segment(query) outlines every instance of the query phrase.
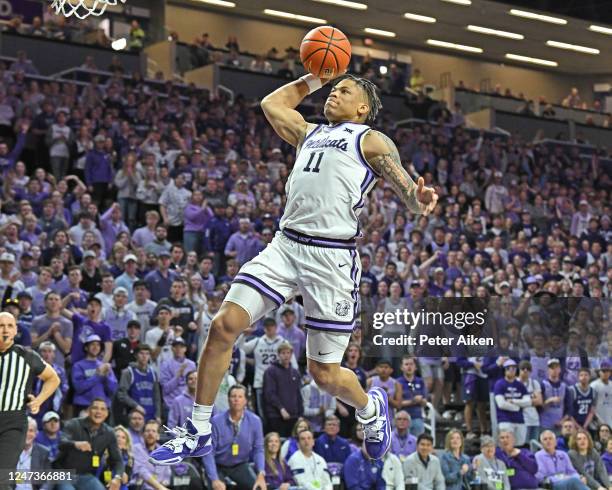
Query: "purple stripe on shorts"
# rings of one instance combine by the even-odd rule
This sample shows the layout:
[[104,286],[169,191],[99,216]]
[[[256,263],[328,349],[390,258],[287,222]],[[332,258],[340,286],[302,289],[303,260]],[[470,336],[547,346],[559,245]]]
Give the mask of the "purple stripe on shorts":
[[329,331],[350,334],[353,330],[353,324],[344,326],[346,327],[336,326],[330,326],[324,327],[316,325],[311,324],[307,321],[305,325],[305,328],[322,331]]
[[285,298],[279,293],[274,290],[259,279],[247,273],[238,273],[235,278],[233,282],[237,282],[252,286],[254,288],[263,294],[274,302],[279,306],[285,303]]
[[353,315],[355,319],[357,312],[357,303],[359,287],[356,281],[357,271],[357,267],[356,260],[357,254],[355,250],[351,250],[352,263],[351,274],[351,278],[353,281],[353,290],[351,294],[354,302],[354,310]]
[[352,249],[356,247],[355,241],[352,239],[332,239],[320,237],[314,237],[286,228],[282,230],[282,231],[285,236],[293,241],[307,245],[316,246],[327,248]]
[[350,326],[353,324],[354,320],[345,321],[329,320],[318,319],[306,316],[306,322],[313,325],[326,326],[328,325],[333,326]]

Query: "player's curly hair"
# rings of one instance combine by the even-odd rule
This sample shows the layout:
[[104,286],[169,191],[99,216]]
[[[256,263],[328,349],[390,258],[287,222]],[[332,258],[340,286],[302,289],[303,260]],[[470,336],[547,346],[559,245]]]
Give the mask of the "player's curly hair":
[[368,100],[368,103],[370,110],[366,119],[366,123],[371,124],[374,122],[382,106],[381,100],[378,94],[378,88],[374,83],[367,79],[359,77],[350,74],[346,74],[334,80],[334,86],[341,81],[346,79],[354,81],[364,92]]

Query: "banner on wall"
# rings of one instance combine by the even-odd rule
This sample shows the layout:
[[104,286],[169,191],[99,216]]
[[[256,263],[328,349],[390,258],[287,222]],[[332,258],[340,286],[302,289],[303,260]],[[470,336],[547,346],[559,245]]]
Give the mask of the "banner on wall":
[[17,15],[21,15],[25,23],[31,23],[32,19],[37,16],[42,16],[43,10],[43,3],[36,0],[0,0],[0,19],[8,20]]

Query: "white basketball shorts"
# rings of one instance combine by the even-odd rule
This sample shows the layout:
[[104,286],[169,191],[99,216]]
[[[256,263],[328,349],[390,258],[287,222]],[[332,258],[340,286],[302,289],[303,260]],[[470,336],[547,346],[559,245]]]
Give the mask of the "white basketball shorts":
[[306,326],[308,333],[307,358],[324,363],[339,363],[342,359],[353,329],[356,313],[358,289],[361,273],[361,265],[353,240],[338,240],[312,237],[286,229],[277,233],[271,243],[256,257],[242,266],[235,278],[225,300],[238,304],[248,312],[253,323],[298,294],[302,294],[306,317]]

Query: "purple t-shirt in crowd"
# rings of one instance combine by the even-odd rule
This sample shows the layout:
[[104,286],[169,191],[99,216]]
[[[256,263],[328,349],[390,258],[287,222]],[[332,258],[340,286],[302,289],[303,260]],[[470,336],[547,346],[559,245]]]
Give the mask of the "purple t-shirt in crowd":
[[110,326],[103,322],[97,323],[90,320],[86,317],[76,313],[74,313],[72,319],[74,330],[73,340],[71,352],[72,363],[74,364],[85,357],[83,346],[88,336],[96,334],[100,337],[103,344],[112,340]]
[[[31,331],[39,336],[43,335],[50,328],[53,323],[60,323],[60,334],[64,339],[73,338],[73,325],[70,321],[63,317],[52,318],[45,315],[36,316],[32,322]],[[55,360],[59,365],[64,366],[65,355],[53,337],[49,337],[49,341],[53,342],[56,347],[55,356]]]
[[75,389],[73,404],[81,406],[89,406],[95,398],[102,398],[106,400],[108,406],[110,406],[112,397],[117,388],[118,383],[112,368],[107,375],[101,375],[97,373],[97,369],[103,363],[97,359],[93,360],[83,359],[73,365],[72,372],[72,378]]
[[[524,384],[517,379],[509,383],[504,377],[496,382],[494,389],[494,396],[501,395],[507,400],[518,400],[528,394],[527,390]],[[497,418],[498,422],[506,422],[519,424],[524,423],[524,421],[522,409],[515,412],[507,410],[497,407]]]

